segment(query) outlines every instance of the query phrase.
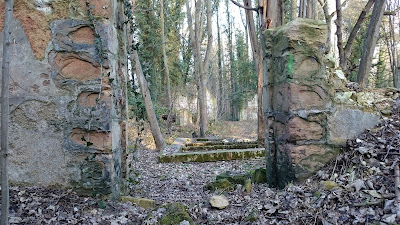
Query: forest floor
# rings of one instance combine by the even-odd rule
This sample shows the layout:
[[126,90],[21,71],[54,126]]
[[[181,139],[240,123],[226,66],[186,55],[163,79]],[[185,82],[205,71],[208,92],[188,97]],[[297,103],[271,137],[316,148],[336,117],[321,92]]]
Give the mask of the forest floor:
[[[399,161],[400,129],[399,109],[394,109],[394,115],[385,121],[378,127],[368,131],[356,139],[349,141],[346,149],[334,160],[314,176],[302,183],[289,184],[283,191],[270,188],[265,184],[252,184],[251,193],[246,192],[244,186],[238,185],[234,190],[225,192],[211,192],[202,188],[209,182],[215,179],[216,175],[226,171],[244,172],[251,169],[265,166],[264,159],[225,161],[202,163],[157,163],[158,152],[151,150],[151,144],[147,143],[147,147],[138,149],[133,167],[135,172],[130,195],[137,197],[147,198],[155,200],[157,206],[172,202],[181,202],[185,204],[190,215],[197,224],[377,224],[400,224],[400,205],[396,200],[394,170]],[[57,190],[34,187],[22,187],[12,186],[10,195],[11,207],[10,222],[14,224],[154,224],[154,220],[145,219],[150,210],[141,208],[131,203],[116,202],[89,197],[80,197],[70,190]],[[246,121],[244,122],[220,122],[211,127],[211,134],[225,137],[239,135],[235,138],[256,139],[256,122]],[[222,210],[212,208],[209,202],[210,197],[216,194],[223,194],[229,199],[230,205]],[[174,133],[166,140],[170,142],[178,135],[190,136],[192,128],[182,128]],[[161,215],[162,211],[156,211]]]

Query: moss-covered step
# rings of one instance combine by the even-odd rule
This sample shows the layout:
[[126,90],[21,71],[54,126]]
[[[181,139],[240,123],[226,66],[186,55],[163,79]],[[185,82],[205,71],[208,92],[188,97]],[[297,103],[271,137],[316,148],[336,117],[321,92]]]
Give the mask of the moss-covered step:
[[240,159],[244,159],[260,157],[265,157],[265,148],[254,148],[252,149],[243,149],[221,150],[210,151],[198,152],[179,152],[174,154],[168,155],[163,154],[159,155],[159,162],[163,163],[176,162],[197,162],[218,161],[233,160]]
[[251,144],[243,143],[235,144],[237,143],[234,143],[230,144],[213,145],[207,146],[198,146],[184,147],[180,149],[183,151],[195,151],[210,150],[229,149],[245,149],[256,148],[259,146],[256,144]]
[[215,141],[212,141],[208,142],[200,142],[188,143],[187,142],[186,147],[205,146],[222,145],[236,145],[240,144],[245,145],[252,145],[259,144],[255,141],[243,142],[231,142]]

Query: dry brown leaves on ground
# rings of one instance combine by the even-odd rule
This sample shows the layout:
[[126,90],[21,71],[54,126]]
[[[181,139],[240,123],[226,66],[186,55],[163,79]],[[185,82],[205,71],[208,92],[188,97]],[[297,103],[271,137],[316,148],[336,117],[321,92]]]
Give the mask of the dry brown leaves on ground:
[[[399,109],[394,107],[392,117],[386,120],[377,128],[367,131],[357,139],[349,141],[347,149],[332,162],[304,183],[288,185],[284,190],[271,189],[266,184],[253,184],[251,192],[247,194],[243,187],[238,185],[235,190],[223,193],[230,200],[230,205],[222,210],[213,209],[207,200],[214,194],[203,189],[204,185],[214,179],[216,175],[225,171],[245,171],[265,165],[263,159],[229,161],[201,163],[157,163],[157,152],[145,149],[138,150],[137,154],[138,158],[134,165],[135,176],[131,185],[131,196],[155,199],[158,205],[171,202],[182,202],[187,205],[189,213],[198,224],[374,224],[400,224],[400,205],[395,199],[396,193],[394,170],[399,161],[400,127]],[[120,203],[90,198],[80,197],[70,191],[51,190],[40,188],[32,188],[12,187],[11,192],[11,222],[23,224],[141,224],[149,211],[128,203]]]

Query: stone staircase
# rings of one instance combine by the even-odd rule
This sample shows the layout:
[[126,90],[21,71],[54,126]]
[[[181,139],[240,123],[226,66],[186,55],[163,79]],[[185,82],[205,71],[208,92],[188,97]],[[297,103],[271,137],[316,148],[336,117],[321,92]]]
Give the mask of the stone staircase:
[[230,160],[245,159],[261,157],[265,157],[265,148],[258,148],[257,142],[251,141],[229,141],[225,139],[209,138],[177,138],[174,143],[163,150],[159,156],[159,162],[163,163],[176,162],[198,162],[221,161]]

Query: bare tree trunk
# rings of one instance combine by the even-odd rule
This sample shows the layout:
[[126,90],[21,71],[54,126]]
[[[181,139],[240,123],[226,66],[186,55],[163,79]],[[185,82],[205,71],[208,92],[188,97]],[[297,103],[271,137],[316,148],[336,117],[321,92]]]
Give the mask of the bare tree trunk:
[[366,87],[368,80],[370,70],[374,51],[378,37],[379,33],[380,26],[382,19],[386,2],[387,1],[381,0],[383,1],[377,1],[374,6],[370,21],[367,32],[367,36],[364,44],[363,51],[361,59],[360,66],[357,77],[357,81],[362,87]]
[[302,18],[306,17],[306,1],[308,0],[300,0],[299,13],[299,17]]
[[172,99],[171,94],[170,77],[169,72],[168,59],[166,53],[166,42],[165,33],[164,14],[164,0],[161,0],[160,4],[161,6],[160,14],[161,24],[161,28],[162,48],[163,55],[164,71],[166,79],[167,99],[168,110],[167,123],[168,132],[170,132],[171,123],[172,119]]
[[340,66],[342,69],[343,71],[346,67],[346,62],[344,58],[343,40],[342,29],[342,9],[341,0],[336,0],[336,10],[337,18],[335,22],[337,29],[336,33],[337,37],[337,45],[339,53],[339,61]]
[[[271,20],[270,24],[267,27],[267,29],[274,28],[281,25],[281,23],[279,23],[280,14],[280,10],[278,0],[268,0],[267,9],[267,13],[268,17],[266,21],[261,21],[264,23],[269,22],[267,21]],[[264,28],[265,30],[265,27]]]
[[[252,10],[246,10],[246,20],[248,25],[248,29],[250,38],[250,42],[252,50],[253,59],[255,62],[256,68],[258,72],[258,66],[259,54],[258,52],[260,51],[257,38],[256,35],[256,30],[254,21],[253,17],[253,13]],[[244,5],[247,7],[251,8],[252,6],[251,1],[249,0],[244,0]]]
[[291,19],[294,20],[297,16],[297,0],[291,0]]
[[223,106],[223,88],[222,84],[223,82],[222,65],[222,51],[220,30],[219,19],[219,1],[216,2],[217,6],[216,12],[217,14],[217,34],[218,50],[217,55],[218,53],[218,85],[219,89],[218,94],[219,92],[218,101],[218,117],[220,117],[222,116]]
[[400,58],[398,55],[397,62],[397,63],[395,75],[396,79],[394,77],[394,87],[399,88],[400,86]]
[[332,19],[333,15],[329,14],[329,11],[328,4],[327,0],[318,0],[323,10],[325,19],[327,24],[327,36],[326,47],[327,45],[326,52],[327,54],[331,52],[332,48],[332,42],[331,38],[332,32]]
[[232,27],[232,22],[230,13],[229,8],[229,1],[227,0],[225,1],[226,5],[227,26],[228,52],[229,50],[229,61],[230,67],[229,71],[230,79],[230,91],[231,95],[230,102],[230,117],[232,121],[236,121],[236,107],[235,100],[233,97],[232,93],[236,92],[235,91],[235,84],[234,73],[235,75],[234,66],[234,60],[233,43],[232,39],[233,41],[232,32],[233,34]]
[[[252,10],[246,10],[246,19],[249,29],[250,42],[252,49],[253,59],[255,62],[257,73],[258,78],[257,87],[257,93],[258,115],[258,138],[257,138],[259,146],[265,146],[265,140],[264,117],[262,103],[262,87],[263,81],[262,52],[259,46],[260,46],[259,41],[261,39],[262,34],[260,34],[260,38],[257,41],[255,24],[254,22]],[[244,6],[248,8],[252,8],[251,0],[244,0]],[[260,23],[259,21],[260,26],[264,27],[266,26],[262,26],[263,22],[262,21],[262,17],[263,13],[261,8],[258,13],[259,13]]]
[[353,44],[356,36],[361,27],[362,23],[365,21],[366,15],[370,10],[375,1],[376,0],[369,0],[363,9],[359,16],[357,21],[352,30],[347,41],[346,45],[344,49],[343,62],[342,69],[345,71],[347,71],[347,62],[349,58],[350,57],[352,44]]
[[3,46],[2,73],[1,105],[1,224],[8,225],[9,207],[9,192],[8,169],[8,152],[9,146],[8,137],[9,133],[8,129],[9,125],[9,87],[10,69],[10,65],[11,31],[11,27],[13,15],[13,7],[14,3],[13,0],[5,0],[5,15],[3,33],[4,31]]
[[[209,64],[209,57],[211,53],[212,41],[212,37],[211,4],[210,0],[207,0],[207,7],[203,5],[201,0],[197,0],[195,3],[195,15],[194,30],[193,28],[193,24],[190,7],[189,6],[189,1],[186,2],[186,6],[188,14],[189,34],[193,51],[194,62],[195,66],[195,72],[197,76],[198,96],[199,107],[200,129],[200,136],[204,137],[206,132],[208,128],[207,117],[207,110],[206,87],[206,78],[205,74],[207,73]],[[208,41],[204,59],[202,62],[201,57],[200,46],[203,35],[203,29],[204,17],[205,13],[207,16],[207,35]],[[203,13],[205,8],[207,8],[207,12]]]
[[150,124],[150,128],[156,145],[156,150],[160,150],[164,149],[166,145],[160,130],[156,116],[151,98],[150,92],[148,88],[147,82],[144,76],[142,69],[137,52],[138,51],[134,50],[132,52],[131,59],[135,60],[136,73],[140,87],[143,97],[145,103],[146,113]]
[[311,14],[313,13],[312,10],[312,5],[311,1],[313,0],[307,0],[306,3],[307,1],[306,10],[306,18],[312,19],[313,15]]

